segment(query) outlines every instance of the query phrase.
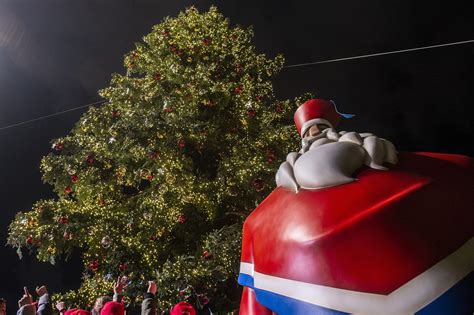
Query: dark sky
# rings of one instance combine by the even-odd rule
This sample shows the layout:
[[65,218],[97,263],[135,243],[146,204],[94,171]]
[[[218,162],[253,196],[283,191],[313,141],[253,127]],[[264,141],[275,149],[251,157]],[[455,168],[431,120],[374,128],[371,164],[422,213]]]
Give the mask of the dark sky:
[[[287,57],[287,64],[293,64],[474,39],[474,5],[455,1],[284,1],[259,1],[227,0],[223,1],[133,0],[0,0],[0,127],[89,103],[98,100],[97,89],[107,86],[112,72],[123,72],[123,55],[164,16],[174,16],[186,7],[194,4],[199,10],[206,10],[214,3],[234,24],[253,25],[256,36],[254,42],[259,50],[271,56],[281,53]],[[343,129],[369,131],[392,140],[401,151],[435,151],[474,155],[473,83],[474,61],[474,44],[468,44],[401,54],[297,68],[284,69],[275,82],[276,94],[282,98],[293,97],[307,91],[315,91],[320,97],[334,99],[342,111],[358,114],[356,118],[344,124]],[[17,211],[29,209],[34,201],[52,196],[49,187],[42,184],[39,169],[40,158],[49,152],[51,139],[65,135],[84,110],[79,110],[44,120],[0,131],[0,243],[6,243],[7,227]],[[49,284],[52,290],[75,288],[80,278],[81,270],[78,254],[68,263],[60,262],[55,266],[39,263],[27,256],[20,261],[11,247],[0,247],[0,295],[9,299],[10,314],[23,285]]]

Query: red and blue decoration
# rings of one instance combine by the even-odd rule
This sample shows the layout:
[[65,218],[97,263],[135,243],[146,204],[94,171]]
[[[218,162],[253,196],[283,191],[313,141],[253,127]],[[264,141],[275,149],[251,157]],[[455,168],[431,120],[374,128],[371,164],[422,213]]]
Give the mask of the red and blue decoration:
[[399,163],[387,171],[364,168],[358,171],[355,182],[328,188],[295,192],[280,187],[274,190],[247,218],[244,225],[239,283],[245,287],[241,304],[240,314],[366,314],[472,314],[474,310],[474,194],[474,159],[465,156],[433,153],[399,153]]

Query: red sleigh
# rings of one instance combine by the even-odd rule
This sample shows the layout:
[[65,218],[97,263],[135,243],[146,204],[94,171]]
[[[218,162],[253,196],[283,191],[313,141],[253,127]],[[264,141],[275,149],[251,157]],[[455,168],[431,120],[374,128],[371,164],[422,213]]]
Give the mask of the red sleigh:
[[[432,153],[401,153],[398,164],[386,172],[365,168],[353,175],[359,180],[353,183],[317,190],[302,190],[297,193],[281,188],[275,189],[245,220],[239,283],[245,286],[239,314],[323,314],[401,314],[410,313],[430,314],[429,309],[459,307],[472,312],[473,302],[465,299],[465,290],[472,290],[474,261],[474,160],[466,156]],[[454,293],[446,297],[455,287],[460,293]]]

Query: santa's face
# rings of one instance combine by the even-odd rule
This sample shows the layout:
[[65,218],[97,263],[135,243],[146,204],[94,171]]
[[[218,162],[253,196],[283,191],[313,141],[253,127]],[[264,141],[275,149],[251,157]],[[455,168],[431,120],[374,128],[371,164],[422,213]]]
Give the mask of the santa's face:
[[330,128],[326,125],[322,124],[314,124],[307,130],[303,136],[303,138],[311,138],[319,135],[325,129]]

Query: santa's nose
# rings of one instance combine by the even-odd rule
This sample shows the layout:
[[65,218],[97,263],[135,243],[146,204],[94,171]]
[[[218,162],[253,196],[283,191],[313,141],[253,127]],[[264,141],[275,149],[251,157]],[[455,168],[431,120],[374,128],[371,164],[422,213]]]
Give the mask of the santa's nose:
[[326,126],[320,125],[314,124],[316,125],[313,125],[309,128],[307,134],[306,132],[306,136],[307,136],[311,137],[316,136],[321,133],[323,129],[327,128]]

